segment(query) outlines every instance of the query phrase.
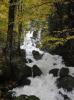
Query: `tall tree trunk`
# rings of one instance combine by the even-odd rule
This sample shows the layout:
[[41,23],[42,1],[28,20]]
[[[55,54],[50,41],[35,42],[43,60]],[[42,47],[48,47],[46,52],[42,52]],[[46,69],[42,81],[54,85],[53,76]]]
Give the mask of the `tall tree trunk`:
[[17,4],[17,0],[9,0],[9,6],[8,19],[8,25],[7,38],[7,44],[6,49],[7,61],[10,68],[10,71],[13,72],[13,71],[12,68],[13,70],[12,65],[12,56],[13,42],[13,35],[14,27],[15,15],[16,11],[15,13],[17,5],[15,4]]

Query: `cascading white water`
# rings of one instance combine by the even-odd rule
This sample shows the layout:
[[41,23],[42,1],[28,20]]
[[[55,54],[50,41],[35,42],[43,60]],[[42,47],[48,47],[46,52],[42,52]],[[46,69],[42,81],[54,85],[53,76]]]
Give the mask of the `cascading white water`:
[[[72,100],[74,100],[73,97],[74,99],[74,91],[71,93],[64,92],[63,89],[58,89],[56,86],[56,82],[55,84],[56,78],[53,77],[53,75],[50,75],[48,74],[49,70],[53,69],[54,68],[59,68],[59,69],[63,67],[65,67],[65,66],[62,62],[62,58],[60,56],[56,55],[52,55],[48,53],[46,53],[43,51],[42,51],[38,48],[36,48],[36,42],[40,40],[40,30],[38,36],[35,40],[33,37],[33,30],[31,33],[30,31],[26,34],[26,38],[25,36],[23,44],[21,47],[21,49],[25,49],[26,51],[26,58],[29,59],[30,59],[34,62],[30,63],[27,63],[27,66],[28,64],[31,68],[33,65],[37,65],[40,68],[43,73],[43,75],[39,77],[34,78],[30,77],[29,80],[30,78],[31,82],[30,86],[25,86],[21,88],[17,88],[12,90],[16,92],[16,96],[18,96],[22,94],[29,95],[34,95],[40,98],[40,100],[64,100],[62,96],[61,95],[60,96],[58,92],[60,91],[58,90],[62,91],[63,94],[67,94],[71,99]],[[32,51],[34,50],[39,51],[39,53],[44,54],[41,60],[36,60],[33,58]],[[73,69],[70,69],[70,73],[71,75],[73,71],[71,70]],[[55,62],[55,67],[54,65]]]

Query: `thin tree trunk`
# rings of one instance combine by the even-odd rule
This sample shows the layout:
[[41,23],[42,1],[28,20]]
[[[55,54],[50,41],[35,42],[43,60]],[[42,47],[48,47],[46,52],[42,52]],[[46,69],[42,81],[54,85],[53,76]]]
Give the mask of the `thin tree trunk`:
[[20,22],[18,28],[19,32],[18,37],[18,50],[20,54],[20,44],[21,40],[22,28],[22,22]]
[[[20,45],[21,39],[22,29],[23,25],[21,24],[24,22],[20,21],[19,20],[18,30],[19,34],[18,35],[18,50],[20,55]],[[23,16],[23,12],[22,14],[23,9],[22,2],[20,2],[20,4],[18,6],[18,11],[20,12],[21,16]],[[20,16],[20,15],[19,14],[19,16]]]

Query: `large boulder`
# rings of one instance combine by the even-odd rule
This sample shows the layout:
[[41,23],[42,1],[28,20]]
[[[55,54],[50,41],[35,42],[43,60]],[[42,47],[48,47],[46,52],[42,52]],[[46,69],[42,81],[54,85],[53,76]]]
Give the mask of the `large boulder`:
[[69,91],[69,92],[73,90],[74,88],[74,77],[73,77],[69,75],[61,78],[58,78],[56,82],[57,84],[58,89],[59,88],[63,88],[65,90]]
[[31,81],[28,79],[27,78],[32,76],[32,72],[31,67],[30,67],[26,65],[23,70],[22,76],[17,80],[16,85],[17,86],[19,86],[30,85]]
[[69,75],[69,69],[67,68],[61,68],[60,71],[59,75],[61,76],[59,77],[64,77],[68,75]]
[[30,67],[26,65],[24,68],[23,78],[24,76],[24,78],[31,77],[32,76],[32,72],[31,67]]
[[30,85],[31,81],[28,79],[21,78],[20,80],[16,82],[16,87],[21,87],[25,85]]
[[33,95],[30,96],[29,95],[27,100],[41,100],[39,98]]
[[42,58],[43,54],[41,54],[37,51],[33,50],[32,52],[34,59],[39,60]]
[[59,69],[57,68],[53,68],[55,69],[51,69],[49,72],[49,74],[53,74],[54,77],[57,77],[58,75]]
[[38,65],[34,65],[32,68],[33,73],[33,77],[40,76],[42,74],[41,70],[36,66]]
[[41,100],[39,98],[33,95],[29,96],[25,95],[22,95],[17,97],[13,100]]

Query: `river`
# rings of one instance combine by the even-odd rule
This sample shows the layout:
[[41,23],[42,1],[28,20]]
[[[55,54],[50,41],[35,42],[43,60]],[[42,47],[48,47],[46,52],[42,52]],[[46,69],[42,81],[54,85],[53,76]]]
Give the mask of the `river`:
[[[66,67],[63,62],[62,57],[58,55],[52,55],[46,52],[42,51],[38,48],[36,46],[37,42],[40,42],[41,37],[40,30],[38,33],[37,38],[34,38],[33,35],[33,31],[31,32],[29,31],[26,35],[24,39],[23,45],[21,46],[21,50],[22,49],[26,50],[26,56],[27,60],[30,59],[34,62],[30,63],[28,61],[27,65],[31,67],[34,65],[36,65],[40,68],[43,73],[40,77],[34,77],[36,78],[29,77],[30,81],[31,79],[31,83],[28,87],[27,85],[23,87],[19,88],[16,88],[12,90],[16,92],[16,96],[18,96],[22,94],[29,95],[34,95],[40,98],[40,100],[64,100],[63,96],[59,94],[59,90],[60,91],[64,94],[68,96],[71,100],[74,100],[74,91],[70,92],[65,91],[61,88],[62,89],[58,89],[56,85],[56,81],[57,77],[53,77],[53,75],[48,73],[51,69],[56,68],[62,69],[60,68],[65,67]],[[39,52],[41,54],[43,54],[42,59],[38,60],[35,60],[32,54],[32,51],[35,50]],[[69,70],[70,70],[70,74],[72,75],[74,70],[70,67]]]

